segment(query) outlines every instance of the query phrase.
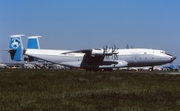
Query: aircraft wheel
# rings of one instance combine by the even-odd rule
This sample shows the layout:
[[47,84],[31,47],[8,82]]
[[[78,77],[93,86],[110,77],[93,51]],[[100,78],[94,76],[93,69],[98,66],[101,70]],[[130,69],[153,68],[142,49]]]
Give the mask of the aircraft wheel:
[[148,71],[153,71],[153,68],[149,68]]

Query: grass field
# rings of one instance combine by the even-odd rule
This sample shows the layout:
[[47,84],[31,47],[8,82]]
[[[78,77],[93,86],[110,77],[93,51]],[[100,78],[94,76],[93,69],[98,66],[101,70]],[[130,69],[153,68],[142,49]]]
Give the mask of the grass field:
[[180,75],[176,75],[158,74],[151,72],[124,72],[120,71],[106,72],[91,72],[72,70],[42,70],[10,69],[0,69],[0,111],[76,111],[130,111],[176,111],[180,110]]

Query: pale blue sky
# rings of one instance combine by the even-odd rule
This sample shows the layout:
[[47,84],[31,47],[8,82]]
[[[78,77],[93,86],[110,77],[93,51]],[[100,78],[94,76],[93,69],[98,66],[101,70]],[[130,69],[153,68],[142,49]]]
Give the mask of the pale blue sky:
[[2,50],[8,48],[9,44],[9,35],[16,34],[23,34],[27,35],[23,39],[26,48],[27,36],[35,35],[41,35],[40,42],[41,48],[60,49],[75,49],[94,48],[98,48],[102,47],[106,45],[113,46],[114,44],[120,48],[125,48],[127,44],[132,45],[137,48],[146,48],[161,49],[166,51],[178,57],[173,64],[180,64],[180,0],[0,0],[0,53],[2,57],[3,61],[7,61],[8,57],[8,53]]

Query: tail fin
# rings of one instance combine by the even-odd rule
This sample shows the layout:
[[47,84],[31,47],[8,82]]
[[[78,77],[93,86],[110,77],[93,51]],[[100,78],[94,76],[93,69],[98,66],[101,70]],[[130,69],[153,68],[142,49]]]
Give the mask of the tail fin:
[[40,49],[39,39],[38,38],[42,36],[29,36],[28,39],[27,49]]
[[10,38],[9,52],[10,52],[11,59],[17,61],[21,61],[22,59],[23,48],[22,39],[21,37],[25,35],[22,34],[18,34],[20,35],[11,35]]
[[[38,38],[42,36],[29,36],[28,38],[27,49],[40,49],[39,39]],[[29,56],[27,57],[29,58],[24,58],[24,61],[30,61],[28,62],[32,61],[36,61],[39,59]]]

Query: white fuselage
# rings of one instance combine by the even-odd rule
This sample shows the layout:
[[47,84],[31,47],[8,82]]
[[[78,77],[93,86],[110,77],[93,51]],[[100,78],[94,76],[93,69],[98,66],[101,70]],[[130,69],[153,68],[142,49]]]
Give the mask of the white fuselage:
[[[115,60],[113,59],[112,55],[108,56],[98,55],[93,55],[86,57],[86,54],[87,53],[65,53],[68,52],[72,51],[70,50],[57,50],[37,49],[27,49],[25,53],[25,55],[31,56],[37,58],[54,63],[56,63],[62,65],[73,67],[84,67],[84,68],[88,67],[88,68],[92,67],[96,67],[100,68],[101,65],[103,67],[101,68],[106,68],[113,67],[112,63],[113,64],[118,64],[118,61],[123,61],[127,62],[127,65],[126,66],[134,67],[147,66],[152,66],[164,64],[169,63],[176,59],[176,57],[166,53],[166,52],[162,50],[146,49],[142,49],[136,48],[138,49],[118,49],[117,52],[117,59]],[[121,65],[117,65],[117,67],[126,67],[122,65]],[[102,51],[103,51],[103,49],[99,50]],[[98,59],[102,59],[102,61],[100,60]],[[86,58],[87,58],[87,60],[85,59]]]

